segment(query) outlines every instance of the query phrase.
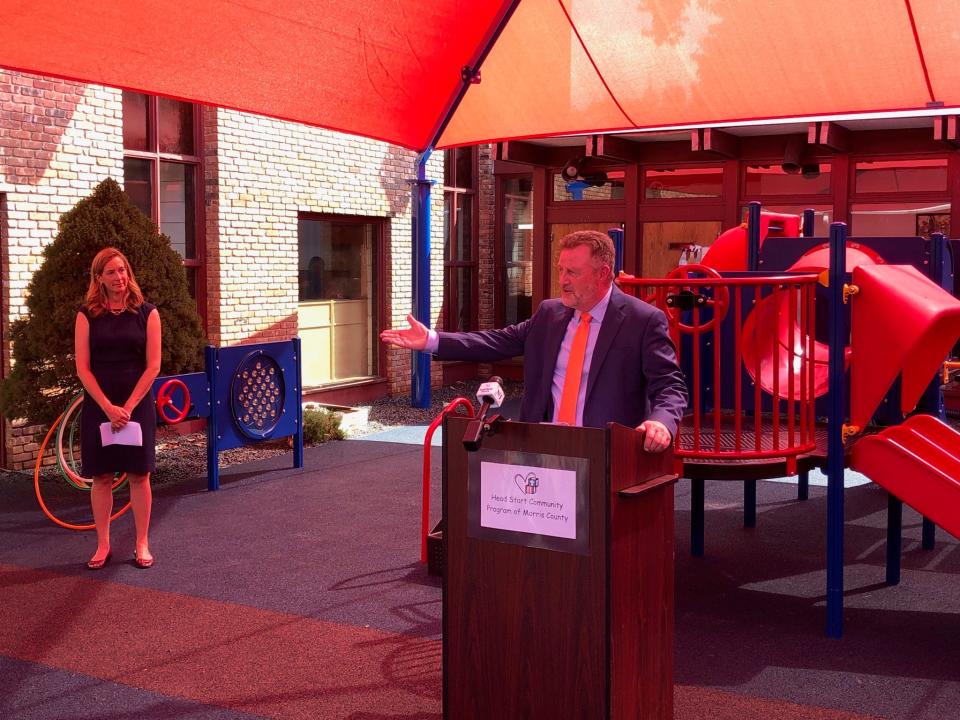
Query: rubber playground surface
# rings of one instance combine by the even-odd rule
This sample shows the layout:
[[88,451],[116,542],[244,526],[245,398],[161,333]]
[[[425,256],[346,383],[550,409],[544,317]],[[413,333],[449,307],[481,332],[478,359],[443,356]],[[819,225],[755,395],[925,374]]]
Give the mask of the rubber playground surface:
[[[441,720],[441,584],[418,563],[422,450],[414,431],[307,448],[304,469],[290,469],[290,455],[223,470],[220,492],[207,493],[205,479],[156,488],[151,540],[158,564],[147,572],[132,566],[132,518],[126,515],[113,526],[114,560],[100,573],[82,567],[94,548],[93,535],[58,529],[39,512],[30,483],[0,483],[0,718],[19,720],[153,718],[175,719],[290,718],[345,720]],[[757,528],[742,529],[742,483],[707,482],[706,557],[689,556],[689,482],[677,485],[675,717],[686,720],[739,718],[926,719],[957,717],[960,697],[960,552],[957,540],[939,530],[934,551],[920,550],[920,516],[905,508],[902,582],[894,588],[884,585],[886,495],[875,485],[850,482],[846,491],[846,607],[844,639],[828,639],[824,633],[826,490],[813,481],[808,502],[796,502],[796,488],[788,482],[760,482]],[[82,493],[55,498],[64,513],[86,518]],[[440,449],[432,449],[434,514],[439,512]]]

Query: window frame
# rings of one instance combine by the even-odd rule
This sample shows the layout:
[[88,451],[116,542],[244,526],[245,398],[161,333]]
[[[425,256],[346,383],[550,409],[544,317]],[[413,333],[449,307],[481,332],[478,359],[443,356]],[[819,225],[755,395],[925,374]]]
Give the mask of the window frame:
[[[932,152],[890,153],[872,153],[850,154],[848,158],[849,164],[847,175],[849,191],[847,206],[847,222],[852,232],[856,232],[854,214],[854,205],[880,205],[893,206],[917,203],[947,203],[951,208],[947,212],[953,220],[954,206],[953,200],[954,190],[953,185],[956,181],[953,154],[948,151]],[[907,192],[856,192],[856,167],[859,162],[908,162],[912,160],[942,160],[946,162],[947,177],[945,189]]]
[[[390,237],[390,219],[379,216],[347,215],[303,211],[296,214],[298,226],[300,220],[323,221],[334,223],[354,225],[373,225],[375,229],[374,268],[372,275],[377,285],[376,289],[377,297],[372,309],[373,332],[376,337],[386,326],[388,289],[386,285],[387,275],[385,258],[387,253],[386,238]],[[366,379],[353,383],[335,381],[322,385],[306,387],[305,392],[378,382],[386,380],[387,352],[385,343],[375,341],[377,367],[376,374]],[[299,274],[300,250],[300,241],[298,232],[297,243],[297,271]],[[297,304],[322,301],[300,300],[298,295]]]
[[[678,161],[670,163],[644,163],[639,165],[637,182],[638,188],[638,205],[661,208],[679,209],[695,206],[721,206],[724,202],[725,180],[728,170],[725,162],[720,161],[710,162],[696,162]],[[672,170],[691,169],[718,170],[720,175],[720,189],[718,196],[689,198],[646,198],[646,171],[663,169],[669,165]]]
[[146,124],[147,122],[147,151],[123,148],[123,159],[132,158],[148,161],[150,165],[151,200],[151,218],[159,231],[160,225],[160,162],[169,162],[193,166],[195,174],[194,181],[194,224],[195,258],[181,258],[184,268],[195,268],[195,288],[197,309],[205,330],[209,331],[207,315],[206,243],[204,190],[205,186],[205,163],[203,149],[202,106],[190,102],[193,114],[193,143],[195,154],[190,155],[160,152],[158,131],[159,117],[158,96],[144,93],[136,93],[147,97]]
[[[443,198],[445,208],[449,207],[451,215],[449,225],[444,234],[443,262],[444,294],[442,323],[445,330],[456,330],[456,310],[460,301],[460,289],[456,281],[458,271],[465,269],[470,272],[469,326],[463,330],[476,330],[479,326],[479,192],[479,147],[473,146],[444,150],[444,173]],[[459,235],[460,221],[457,199],[459,195],[467,195],[472,197],[470,213],[470,226],[472,230],[470,241],[471,260],[451,259],[450,254],[457,245],[455,240]],[[470,165],[472,177],[472,187],[465,187],[457,182],[455,153],[468,148],[471,153]],[[453,185],[446,185],[448,170],[453,180]]]
[[[925,202],[933,200],[940,200],[951,201],[951,165],[949,153],[911,153],[909,154],[886,154],[850,155],[848,172],[849,204],[851,211],[853,203],[860,203],[889,204],[894,201],[911,202]],[[895,162],[912,160],[943,160],[946,164],[946,187],[941,190],[933,190],[906,192],[856,192],[856,167],[858,163],[867,162]]]
[[[836,195],[837,173],[837,165],[833,156],[823,156],[817,155],[809,158],[811,163],[830,165],[830,177],[829,190],[824,193],[788,193],[784,194],[766,193],[758,193],[750,194],[748,190],[748,170],[750,166],[765,165],[779,165],[783,162],[782,158],[758,159],[754,158],[740,159],[738,205],[757,200],[761,201],[765,204],[788,204],[792,205],[814,203],[822,204],[825,198],[832,200]],[[784,198],[789,198],[791,202],[778,202]]]
[[[506,203],[506,183],[512,180],[529,179],[531,184],[531,224],[535,226],[534,197],[534,173],[519,173],[499,174],[495,175],[495,212],[493,256],[495,270],[494,277],[494,290],[495,294],[494,311],[494,322],[497,327],[503,327],[506,323],[506,272],[507,260],[504,249],[505,236],[504,221],[504,214]],[[531,229],[531,271],[534,278],[537,273],[534,231]],[[531,293],[531,305],[533,300],[533,293]]]

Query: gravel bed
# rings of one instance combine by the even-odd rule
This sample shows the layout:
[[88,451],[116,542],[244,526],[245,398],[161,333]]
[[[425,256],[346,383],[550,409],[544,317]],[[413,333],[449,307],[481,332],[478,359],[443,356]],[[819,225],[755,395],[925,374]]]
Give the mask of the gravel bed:
[[[384,398],[357,408],[367,410],[369,420],[365,425],[348,429],[348,436],[353,437],[366,435],[403,426],[416,425],[429,425],[448,403],[458,397],[466,397],[476,405],[475,393],[481,381],[471,381],[432,389],[430,407],[425,409],[411,407],[409,395],[391,398]],[[183,482],[206,474],[206,433],[179,434],[163,428],[157,428],[157,468],[152,478],[155,485],[163,485]],[[274,441],[267,441],[220,452],[220,469],[291,452],[291,442],[285,438]],[[0,470],[0,480],[15,482],[33,481],[32,473],[18,473]],[[56,466],[47,466],[41,470],[41,480],[53,483],[63,483]],[[504,381],[504,389],[507,399],[518,398],[522,392],[522,382]]]
[[[413,425],[429,425],[449,402],[459,397],[465,397],[477,407],[476,392],[481,382],[475,380],[432,389],[430,407],[425,409],[411,407],[409,395],[381,399],[369,405],[357,406],[368,409],[368,424],[350,432],[351,436],[365,435],[397,427]],[[518,398],[522,393],[523,386],[522,382],[504,381],[503,385],[506,399]]]

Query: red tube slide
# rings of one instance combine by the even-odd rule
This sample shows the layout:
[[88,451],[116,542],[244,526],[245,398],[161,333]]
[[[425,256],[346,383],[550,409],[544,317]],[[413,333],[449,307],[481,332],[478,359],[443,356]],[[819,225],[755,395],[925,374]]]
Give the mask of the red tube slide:
[[[778,398],[787,399],[789,373],[794,372],[794,388],[800,387],[799,376],[804,359],[812,362],[814,369],[815,398],[825,394],[828,388],[828,345],[804,336],[799,327],[798,318],[791,313],[790,299],[785,292],[760,299],[743,326],[743,352],[744,364],[752,380],[759,383],[767,393],[773,394],[776,386]],[[798,259],[787,271],[820,273],[829,267],[829,244],[824,244],[810,250]],[[882,258],[870,248],[849,242],[846,251],[847,270],[864,265],[883,264]],[[775,354],[770,337],[776,337],[781,348]],[[849,363],[851,352],[848,347],[845,351],[845,364]],[[759,375],[755,370],[759,366]]]

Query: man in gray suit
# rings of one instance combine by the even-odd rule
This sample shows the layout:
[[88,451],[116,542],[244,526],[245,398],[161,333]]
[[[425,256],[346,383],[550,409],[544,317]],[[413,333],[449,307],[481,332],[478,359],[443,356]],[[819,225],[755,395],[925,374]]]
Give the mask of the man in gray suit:
[[614,247],[609,237],[597,231],[579,231],[562,238],[558,264],[561,298],[543,301],[530,319],[498,330],[458,333],[434,332],[408,315],[409,328],[382,331],[381,340],[395,346],[430,352],[442,360],[465,360],[488,362],[524,355],[524,391],[519,420],[526,422],[561,422],[573,425],[601,427],[612,421],[633,427],[644,434],[644,449],[656,453],[670,446],[686,405],[686,389],[663,311],[622,292],[613,285]]

